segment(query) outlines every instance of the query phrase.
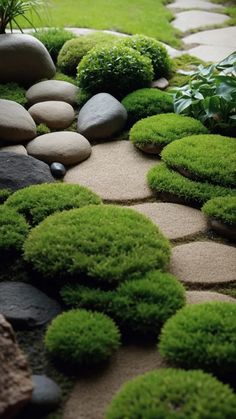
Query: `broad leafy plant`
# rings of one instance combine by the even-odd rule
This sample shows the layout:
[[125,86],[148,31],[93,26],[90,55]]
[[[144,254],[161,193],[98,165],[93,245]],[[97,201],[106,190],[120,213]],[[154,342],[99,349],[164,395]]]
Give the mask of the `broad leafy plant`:
[[174,109],[176,113],[188,115],[200,120],[204,124],[213,132],[218,132],[227,133],[232,136],[235,131],[236,127],[236,52],[235,52],[217,64],[213,64],[205,67],[201,64],[196,71],[188,72],[183,73],[190,75],[191,79],[189,83],[181,87],[173,89],[174,99]]
[[22,18],[28,23],[30,27],[34,27],[32,20],[32,14],[36,14],[38,18],[40,18],[39,14],[38,9],[46,3],[45,1],[41,0],[0,0],[0,34],[6,34],[6,28],[9,26],[12,32],[13,25],[16,25],[21,32],[23,32],[21,27],[17,20],[18,16]]

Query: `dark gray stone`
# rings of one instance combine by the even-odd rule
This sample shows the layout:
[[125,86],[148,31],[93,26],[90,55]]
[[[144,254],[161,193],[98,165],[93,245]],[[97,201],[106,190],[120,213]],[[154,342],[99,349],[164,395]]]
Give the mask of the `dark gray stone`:
[[42,375],[32,375],[32,379],[34,387],[33,393],[29,404],[27,407],[27,413],[31,413],[32,417],[33,417],[48,413],[52,411],[57,408],[60,402],[61,398],[61,393],[60,389],[56,383],[51,379],[46,376]]
[[54,317],[58,315],[61,311],[60,305],[38,289],[28,284],[21,282],[10,282],[6,281],[0,283],[0,312],[15,328],[24,329],[29,329],[40,326],[50,321]]
[[0,152],[0,189],[3,188],[14,190],[14,191],[34,184],[51,183],[55,181],[53,177],[47,164],[32,157],[11,152]]
[[114,97],[107,93],[99,93],[86,102],[80,111],[78,117],[78,132],[85,136],[88,139],[105,139],[110,137],[118,132],[122,130],[125,125],[127,118],[127,112],[123,105]]
[[51,172],[54,177],[59,179],[64,177],[66,173],[66,169],[65,167],[62,163],[54,162],[50,165]]

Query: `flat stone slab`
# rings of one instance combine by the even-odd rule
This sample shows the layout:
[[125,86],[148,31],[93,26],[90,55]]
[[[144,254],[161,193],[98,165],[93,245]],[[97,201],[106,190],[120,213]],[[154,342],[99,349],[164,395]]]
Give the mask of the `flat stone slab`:
[[216,29],[203,31],[187,36],[182,39],[184,43],[189,45],[194,44],[199,44],[211,46],[232,47],[235,51],[236,47],[236,27],[230,27]]
[[203,303],[211,301],[233,302],[236,303],[236,299],[227,295],[221,293],[208,291],[187,291],[186,294],[186,300],[187,304],[194,304]]
[[157,225],[167,238],[172,239],[178,239],[183,238],[194,235],[207,230],[207,218],[199,210],[182,205],[169,203],[145,203],[128,207],[142,213],[148,217]]
[[166,6],[170,9],[199,9],[204,10],[219,9],[223,9],[223,6],[221,5],[202,0],[175,0],[174,2]]
[[126,346],[119,349],[119,350],[106,369],[102,371],[95,372],[89,376],[79,378],[65,407],[63,419],[104,419],[106,410],[111,400],[115,394],[124,383],[138,376],[154,369],[163,368],[167,366],[154,345],[150,347],[130,346]]
[[234,52],[235,48],[234,47],[226,46],[217,46],[199,45],[199,46],[192,48],[187,51],[190,55],[194,56],[204,61],[211,62],[218,62],[222,60]]
[[64,178],[65,183],[80,184],[89,188],[99,195],[104,199],[108,201],[115,201],[138,200],[153,196],[152,192],[149,188],[146,181],[146,175],[150,167],[158,163],[157,159],[143,154],[139,151],[128,141],[114,141],[100,144],[93,146],[91,157],[86,161],[68,170]]
[[190,10],[192,11],[187,11],[181,12],[176,14],[176,18],[172,22],[172,26],[179,30],[183,32],[193,29],[195,29],[206,26],[221,24],[228,20],[230,17],[224,14],[215,13],[204,11]]
[[236,281],[236,248],[226,245],[208,241],[201,242],[195,242],[174,247],[172,251],[172,257],[169,271],[182,281],[187,283],[212,284],[228,283]]

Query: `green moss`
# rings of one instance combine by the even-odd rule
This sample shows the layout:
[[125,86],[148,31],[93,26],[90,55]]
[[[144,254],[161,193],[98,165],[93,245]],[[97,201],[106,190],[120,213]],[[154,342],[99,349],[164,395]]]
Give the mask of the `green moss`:
[[161,155],[164,162],[170,167],[181,172],[182,170],[186,171],[185,175],[194,180],[206,181],[224,186],[230,186],[232,187],[236,185],[236,143],[235,139],[218,135],[193,135],[181,139],[168,145],[162,152]]
[[73,367],[82,367],[97,364],[106,361],[120,345],[120,333],[114,322],[109,317],[99,313],[94,313],[84,310],[71,310],[71,311],[63,313],[55,318],[49,326],[45,336],[45,345],[48,352],[55,360],[66,364]]
[[49,215],[60,211],[83,207],[83,206],[93,204],[100,204],[101,200],[97,195],[85,187],[78,185],[72,185],[60,183],[53,184],[49,184],[33,185],[15,192],[15,193],[11,195],[5,203],[5,205],[14,209],[25,217],[30,224],[36,225]]
[[27,103],[26,96],[25,97],[26,90],[21,86],[20,86],[16,83],[15,83],[11,82],[13,83],[0,84],[0,99],[10,100],[18,103],[23,106]]
[[69,83],[73,84],[77,86],[77,82],[75,78],[64,74],[60,72],[56,72],[55,76],[53,78],[54,80],[65,81]]
[[130,92],[140,88],[149,86],[153,77],[153,67],[150,59],[141,55],[139,52],[131,48],[130,48],[117,45],[113,46],[97,47],[93,49],[83,58],[78,66],[78,83],[79,87],[92,94],[96,94],[100,92],[106,92],[111,94],[117,98],[121,99]]
[[97,32],[92,34],[80,36],[76,38],[65,43],[61,50],[59,54],[57,63],[60,70],[64,73],[68,75],[76,75],[76,70],[78,65],[83,57],[93,48],[99,45],[100,46],[109,44],[113,44],[118,38],[114,35],[106,33]]
[[126,96],[122,101],[122,103],[126,109],[128,113],[128,122],[132,125],[139,120],[146,117],[162,113],[171,112],[173,111],[173,99],[171,95],[158,89],[152,88],[143,88],[135,91]]
[[164,162],[153,167],[148,173],[148,183],[151,188],[157,193],[169,193],[174,195],[184,200],[191,205],[193,200],[196,205],[200,205],[212,198],[219,196],[234,195],[236,194],[236,190],[217,185],[215,185],[205,182],[201,182],[193,181],[183,176],[171,169],[168,169]]
[[0,189],[0,204],[3,204],[7,199],[7,198],[14,192],[6,188],[3,189]]
[[177,366],[189,369],[196,369],[200,368],[207,371],[218,374],[232,373],[236,371],[236,304],[227,302],[211,302],[187,306],[180,310],[179,312],[166,322],[161,332],[159,348],[161,355],[165,357],[170,362]]
[[43,29],[39,30],[33,34],[38,40],[42,42],[47,49],[51,56],[54,62],[55,63],[56,63],[59,52],[65,43],[67,41],[71,39],[76,37],[73,33],[63,28],[52,28],[48,29]]
[[135,278],[152,269],[166,269],[170,258],[170,246],[168,240],[163,236],[152,222],[142,215],[132,210],[110,205],[92,205],[83,208],[64,212],[50,216],[38,226],[32,230],[24,246],[26,261],[31,263],[36,271],[45,277],[51,277],[55,279],[59,277],[76,278],[77,282],[92,279],[101,285],[110,286],[115,286],[129,278]]
[[7,255],[13,254],[21,252],[23,244],[29,231],[29,227],[24,218],[24,217],[19,214],[12,208],[8,208],[4,205],[0,205],[0,248],[1,258]]
[[170,77],[172,71],[172,67],[170,58],[168,54],[167,50],[164,45],[159,42],[155,39],[147,36],[141,35],[133,35],[135,36],[123,38],[118,44],[128,47],[132,48],[138,51],[142,55],[148,57],[151,61],[153,66],[154,72],[154,76],[157,80],[162,77]]
[[234,417],[236,406],[236,398],[232,390],[212,376],[201,371],[186,371],[171,369],[162,369],[152,371],[138,377],[129,382],[124,384],[119,391],[114,397],[109,407],[105,416],[106,419],[148,419],[156,418],[171,419],[229,419]]
[[214,218],[221,222],[232,225],[236,225],[236,196],[228,196],[224,197],[221,197],[215,198],[206,202],[202,208],[203,212],[210,217]]
[[41,123],[42,124],[37,125],[37,136],[43,135],[51,132],[51,131],[45,124]]
[[135,124],[132,128],[130,132],[130,139],[136,146],[141,147],[147,145],[154,145],[161,148],[174,141],[186,136],[196,134],[204,134],[209,131],[198,121],[190,117],[182,116],[172,113],[167,113],[165,114],[151,116],[140,121]]

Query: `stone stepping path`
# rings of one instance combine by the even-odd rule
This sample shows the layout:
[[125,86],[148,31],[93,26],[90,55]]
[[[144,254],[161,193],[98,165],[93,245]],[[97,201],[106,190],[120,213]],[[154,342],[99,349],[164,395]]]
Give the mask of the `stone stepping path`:
[[105,143],[99,144],[92,147],[92,153],[89,159],[69,169],[64,179],[66,183],[80,184],[89,188],[99,195],[106,201],[134,201],[152,197],[152,192],[149,188],[146,181],[146,175],[150,167],[159,162],[152,156],[144,155],[139,151],[128,141],[111,141]]
[[112,398],[124,382],[126,382],[139,375],[154,369],[166,367],[166,364],[157,352],[156,345],[150,347],[128,346],[122,347],[109,365],[105,370],[95,372],[90,376],[80,377],[77,382],[73,390],[70,398],[65,408],[63,419],[104,419],[104,414]]
[[191,11],[187,11],[181,12],[176,14],[176,17],[172,24],[174,27],[182,32],[186,32],[190,30],[200,28],[206,26],[216,25],[225,23],[229,19],[228,15],[203,11],[189,10]]
[[236,303],[236,299],[227,295],[221,293],[208,291],[188,291],[187,290],[186,295],[187,304],[194,304],[203,303],[211,301],[229,302],[233,302]]
[[170,265],[170,272],[179,278],[183,282],[195,284],[215,284],[228,283],[236,281],[236,248],[226,245],[208,241],[200,241],[177,246],[173,248],[171,264]]
[[128,207],[142,213],[151,219],[157,225],[167,238],[173,240],[186,238],[197,234],[203,232],[207,230],[207,220],[205,216],[199,210],[182,205],[169,203],[145,203]]
[[175,0],[174,2],[168,5],[167,4],[167,8],[172,9],[199,9],[204,10],[219,9],[223,9],[223,6],[219,4],[212,3],[208,1],[200,0]]

